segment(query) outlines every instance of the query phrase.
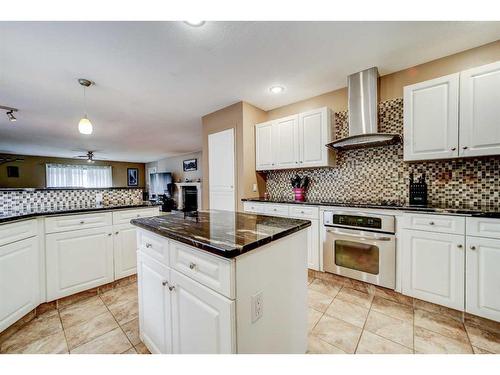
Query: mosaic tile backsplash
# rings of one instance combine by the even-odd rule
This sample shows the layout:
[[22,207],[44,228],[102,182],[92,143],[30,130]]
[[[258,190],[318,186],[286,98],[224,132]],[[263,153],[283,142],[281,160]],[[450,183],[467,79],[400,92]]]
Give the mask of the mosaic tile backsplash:
[[0,191],[0,211],[18,210],[36,207],[81,207],[83,208],[95,206],[96,202],[96,196],[99,192],[103,194],[103,204],[107,205],[137,203],[142,201],[142,189],[108,189],[110,190],[96,189],[68,190],[36,190],[32,191],[22,190],[12,190]]
[[[294,199],[289,179],[296,173],[310,177],[310,184],[306,195],[307,199],[343,202],[366,202],[370,203],[391,202],[402,204],[409,204],[409,175],[412,170],[417,178],[425,171],[428,188],[428,201],[430,205],[452,207],[478,208],[483,207],[498,207],[500,203],[500,157],[463,158],[459,159],[408,163],[403,161],[403,144],[382,147],[351,150],[337,152],[337,160],[334,167],[313,169],[272,171],[267,172],[267,190],[271,198],[280,199]],[[379,103],[379,131],[403,134],[403,99],[399,98]],[[336,139],[348,136],[348,126],[347,111],[334,113]]]

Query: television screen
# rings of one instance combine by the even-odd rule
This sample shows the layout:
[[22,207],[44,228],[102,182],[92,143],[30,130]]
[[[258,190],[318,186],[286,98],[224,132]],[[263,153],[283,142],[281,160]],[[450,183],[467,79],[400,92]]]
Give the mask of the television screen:
[[172,194],[172,174],[169,172],[162,173],[154,173],[150,175],[150,184],[151,182],[150,190],[150,194],[158,195],[162,195],[164,194],[171,198]]

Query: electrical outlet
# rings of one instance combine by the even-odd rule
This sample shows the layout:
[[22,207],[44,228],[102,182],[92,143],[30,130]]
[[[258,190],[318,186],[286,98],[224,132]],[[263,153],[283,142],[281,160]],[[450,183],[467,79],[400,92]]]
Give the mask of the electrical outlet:
[[257,185],[255,182],[252,187],[252,191],[255,192],[257,192],[258,188],[257,190]]
[[258,320],[262,317],[263,313],[263,294],[262,290],[251,297],[251,315],[252,323],[256,322]]

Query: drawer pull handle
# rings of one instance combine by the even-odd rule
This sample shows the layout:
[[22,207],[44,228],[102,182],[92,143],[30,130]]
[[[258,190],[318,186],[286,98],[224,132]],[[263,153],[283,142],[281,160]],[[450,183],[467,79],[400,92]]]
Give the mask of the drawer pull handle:
[[471,250],[476,250],[476,246],[473,245],[471,246],[470,247]]
[[171,285],[168,286],[169,291],[171,291],[171,292],[175,290],[175,286]]
[[456,151],[456,147],[452,147],[451,150],[452,151]]
[[192,262],[189,264],[189,268],[192,270],[194,270],[196,268],[196,264]]
[[152,246],[152,244],[148,243],[146,243],[146,248],[151,248]]
[[165,286],[169,285],[167,280],[163,280],[165,281],[162,281],[162,285]]
[[82,220],[81,222],[80,220],[80,224],[84,224],[86,222]]
[[468,146],[463,146],[463,150],[469,149],[468,148]]
[[118,235],[119,233],[119,231],[116,231],[115,234]]
[[436,224],[432,221],[428,223],[431,225],[435,225]]
[[463,245],[462,244],[458,244],[457,247],[459,248],[463,248]]
[[112,236],[112,233],[109,233],[106,235],[111,236]]
[[136,217],[140,217],[142,215],[138,214],[137,213]]
[[300,214],[304,214],[306,212],[303,211],[299,211],[302,213]]

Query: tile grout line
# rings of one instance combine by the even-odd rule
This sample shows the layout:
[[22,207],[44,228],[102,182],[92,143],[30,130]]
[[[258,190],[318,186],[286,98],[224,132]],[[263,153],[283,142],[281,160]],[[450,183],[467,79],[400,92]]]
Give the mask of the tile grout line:
[[[130,339],[123,329],[119,322],[118,322],[116,318],[100,295],[99,296],[99,297],[108,311],[111,315],[117,324],[120,329],[127,339],[131,346],[132,349],[133,348],[137,351],[135,348],[135,347],[130,340]],[[126,350],[129,350],[130,348],[129,349]]]
[[374,297],[371,300],[370,306],[368,310],[368,313],[366,317],[359,337],[357,341],[356,346],[354,350],[353,354],[356,354],[361,338],[362,337],[365,330],[366,323],[369,315],[372,310],[373,301]]
[[[56,308],[59,319],[63,333],[65,340],[68,351],[68,354],[71,354],[71,352],[69,348],[69,343],[66,334],[65,330],[60,313],[59,309],[58,308]],[[57,307],[57,303],[56,306]]]

